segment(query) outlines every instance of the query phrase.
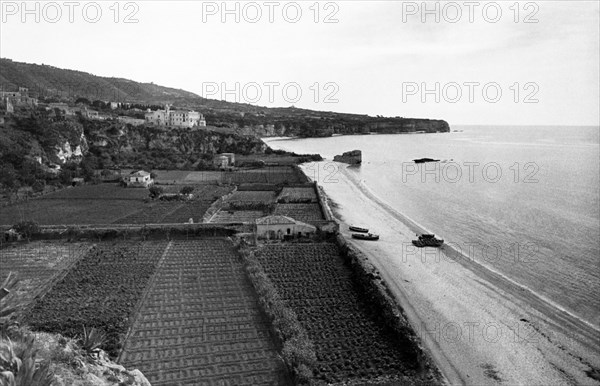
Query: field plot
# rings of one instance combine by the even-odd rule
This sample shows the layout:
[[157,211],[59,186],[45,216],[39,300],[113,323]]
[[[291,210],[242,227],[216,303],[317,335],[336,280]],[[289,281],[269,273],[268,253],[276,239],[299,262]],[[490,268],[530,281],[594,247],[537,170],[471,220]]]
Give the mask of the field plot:
[[163,262],[157,271],[127,340],[120,362],[125,366],[139,368],[153,385],[187,384],[192,385],[260,385],[287,384],[285,374],[270,337],[267,323],[261,316],[253,289],[246,275],[240,258],[229,241],[221,239],[204,239],[202,240],[173,241],[169,247]]
[[292,167],[279,166],[275,167],[266,167],[258,169],[246,169],[233,172],[228,172],[224,173],[223,180],[238,184],[245,183],[268,183],[272,184],[293,183],[298,183],[305,182],[305,178],[306,177]]
[[184,203],[176,209],[165,216],[161,219],[161,223],[188,223],[190,218],[193,219],[193,223],[201,223],[206,210],[210,207],[211,203],[210,201],[202,201],[198,200]]
[[278,202],[297,203],[313,203],[318,201],[317,196],[315,190],[313,186],[308,186],[306,187],[284,187],[279,195],[277,199]]
[[322,212],[319,204],[317,203],[299,204],[301,203],[293,204],[284,204],[278,203],[276,206],[275,213],[273,214],[288,216],[303,222],[320,221],[325,219]]
[[157,264],[167,245],[167,241],[152,241],[150,242],[113,242],[99,243],[80,259],[61,281],[54,285],[46,295],[37,301],[26,317],[28,324],[35,330],[60,333],[73,337],[81,334],[83,326],[99,328],[107,333],[108,339],[105,348],[111,355],[116,356],[120,350],[122,337],[127,332],[132,314],[142,295],[148,281],[154,272]]
[[228,223],[253,222],[258,218],[266,216],[263,211],[244,210],[234,211],[230,211],[221,209],[211,218],[210,223],[221,223],[219,224]]
[[276,193],[273,191],[235,191],[227,200],[227,202],[253,203],[262,203],[267,204],[275,202]]
[[192,171],[185,177],[184,181],[188,182],[201,183],[213,183],[222,181],[223,179],[224,172],[218,171]]
[[42,200],[53,199],[78,199],[111,200],[142,200],[148,197],[148,190],[141,188],[125,188],[116,183],[101,183],[103,184],[91,185],[84,185],[65,189],[43,196]]
[[36,296],[45,294],[55,279],[79,259],[91,248],[92,244],[88,243],[67,243],[52,241],[40,241],[25,244],[11,245],[0,250],[0,282],[3,282],[11,271],[17,273],[20,280],[18,289],[15,293],[22,300],[25,307],[29,306],[31,302]]
[[190,173],[190,171],[172,170],[153,170],[152,172],[156,174],[155,182],[160,183],[172,183],[174,182],[179,183],[185,180]]
[[353,284],[351,271],[345,266],[339,254],[336,244],[320,243],[318,244],[303,244],[269,245],[262,247],[257,255],[267,274],[274,284],[285,301],[297,314],[300,322],[307,331],[315,346],[318,361],[315,372],[316,379],[330,383],[354,381],[368,383],[382,377],[389,381],[398,381],[404,375],[414,374],[415,358],[408,350],[409,344],[402,341],[385,328],[383,321],[379,319],[380,313],[369,303],[363,300],[360,293]]
[[136,212],[144,208],[144,201],[128,200],[69,199],[35,199],[29,201],[1,208],[0,209],[0,223],[3,225],[11,225],[20,221],[29,220],[36,221],[41,225],[62,224],[66,225],[73,224],[104,224],[111,223],[119,218]]
[[180,201],[170,202],[162,202],[158,201],[150,204],[146,204],[143,208],[133,213],[118,219],[113,223],[120,224],[154,224],[163,223],[164,219],[184,206],[186,204]]
[[218,199],[225,195],[230,193],[234,188],[234,186],[228,185],[205,184],[203,185],[195,185],[195,189],[193,193],[195,199],[213,202]]

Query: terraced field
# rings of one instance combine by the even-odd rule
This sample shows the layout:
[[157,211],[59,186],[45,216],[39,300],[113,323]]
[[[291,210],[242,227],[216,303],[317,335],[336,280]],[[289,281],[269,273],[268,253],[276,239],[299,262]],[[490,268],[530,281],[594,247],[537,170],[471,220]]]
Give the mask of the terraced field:
[[16,293],[23,302],[24,306],[28,307],[36,296],[42,296],[60,276],[64,273],[93,246],[89,243],[71,243],[67,244],[54,241],[40,241],[25,244],[11,245],[0,250],[0,282],[3,282],[11,271],[16,273],[20,279],[20,283]]
[[116,356],[120,350],[122,338],[128,329],[135,309],[152,274],[167,245],[167,241],[157,241],[139,242],[121,241],[100,243],[88,251],[58,283],[42,298],[37,301],[26,317],[28,324],[35,330],[60,333],[73,337],[81,335],[83,326],[99,328],[107,333],[108,340],[105,349],[112,355]]
[[101,183],[103,184],[91,185],[84,185],[65,189],[43,196],[42,200],[55,199],[79,199],[112,200],[142,200],[148,197],[148,193],[147,189],[139,188],[125,188],[116,183]]
[[291,167],[279,167],[267,167],[259,169],[252,169],[233,172],[226,172],[223,176],[223,181],[227,182],[229,181],[236,184],[247,183],[269,183],[273,184],[292,183],[299,183],[307,181],[304,176]]
[[337,245],[325,243],[317,244],[294,244],[266,245],[260,248],[257,257],[284,300],[296,313],[300,322],[307,331],[314,344],[318,361],[315,372],[316,380],[329,383],[346,382],[370,383],[377,380],[402,384],[406,376],[414,375],[417,367],[415,356],[410,350],[411,345],[390,332],[379,317],[380,313],[372,304],[362,299],[361,294],[353,284],[351,271],[345,266],[340,256]]
[[277,357],[274,345],[270,338],[268,326],[261,316],[253,289],[245,274],[240,258],[229,241],[221,239],[204,239],[202,240],[172,241],[143,301],[128,339],[120,361],[124,366],[139,368],[153,385],[260,385],[287,384],[285,371]]
[[279,195],[277,199],[278,202],[297,203],[304,203],[317,202],[317,196],[314,187],[310,186],[306,187],[284,187]]
[[161,223],[185,223],[189,222],[190,217],[194,223],[201,223],[206,210],[210,207],[211,203],[210,201],[193,201],[184,203],[179,206],[173,211],[169,213],[161,219]]
[[274,191],[236,191],[226,200],[229,202],[254,203],[262,203],[267,204],[275,202],[276,194]]
[[252,222],[258,218],[266,216],[263,211],[243,210],[237,211],[219,210],[211,219],[209,222],[214,223],[220,224],[227,223]]
[[276,206],[275,213],[273,214],[288,216],[300,221],[309,223],[312,221],[320,221],[325,219],[318,203],[306,203],[302,204],[300,203],[286,204],[278,203]]

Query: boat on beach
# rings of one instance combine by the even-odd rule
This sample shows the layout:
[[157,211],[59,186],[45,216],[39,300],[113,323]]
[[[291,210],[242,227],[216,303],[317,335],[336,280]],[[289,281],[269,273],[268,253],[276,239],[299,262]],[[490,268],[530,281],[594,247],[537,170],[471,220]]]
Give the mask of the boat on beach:
[[370,231],[368,230],[370,229],[356,226],[349,226],[349,230],[355,232],[363,233],[367,233]]
[[353,233],[352,236],[352,238],[363,240],[379,240],[379,235],[374,234],[370,233],[364,234],[366,233]]
[[436,238],[434,234],[421,234],[423,235],[418,235],[418,240],[412,240],[413,245],[414,245],[420,248],[427,247],[439,247],[444,244],[444,240]]

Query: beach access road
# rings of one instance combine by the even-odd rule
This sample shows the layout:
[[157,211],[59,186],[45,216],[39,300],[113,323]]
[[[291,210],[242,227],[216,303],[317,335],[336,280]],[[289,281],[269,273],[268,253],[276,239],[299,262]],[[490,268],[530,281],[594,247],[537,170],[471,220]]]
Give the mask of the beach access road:
[[[600,366],[599,333],[596,327],[589,324],[525,287],[479,263],[465,258],[458,259],[447,250],[430,248],[416,249],[410,244],[416,233],[427,231],[378,198],[356,178],[356,174],[341,165],[334,184],[319,181],[329,197],[337,204],[333,211],[340,222],[341,232],[348,241],[366,255],[369,260],[379,271],[428,351],[450,384],[483,385],[542,385],[575,384],[600,385],[598,370]],[[360,241],[351,239],[347,224],[359,224],[382,236],[378,242]],[[325,162],[304,165],[312,170],[316,167],[323,168]],[[316,174],[327,177],[327,172]]]

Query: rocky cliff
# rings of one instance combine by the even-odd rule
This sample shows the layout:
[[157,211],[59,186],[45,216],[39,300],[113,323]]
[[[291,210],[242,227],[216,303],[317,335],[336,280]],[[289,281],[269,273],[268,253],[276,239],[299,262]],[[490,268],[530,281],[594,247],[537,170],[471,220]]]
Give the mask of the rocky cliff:
[[334,157],[334,161],[338,162],[347,163],[352,165],[361,164],[362,162],[362,154],[361,150],[353,150],[351,151],[345,152],[341,155],[337,155]]

